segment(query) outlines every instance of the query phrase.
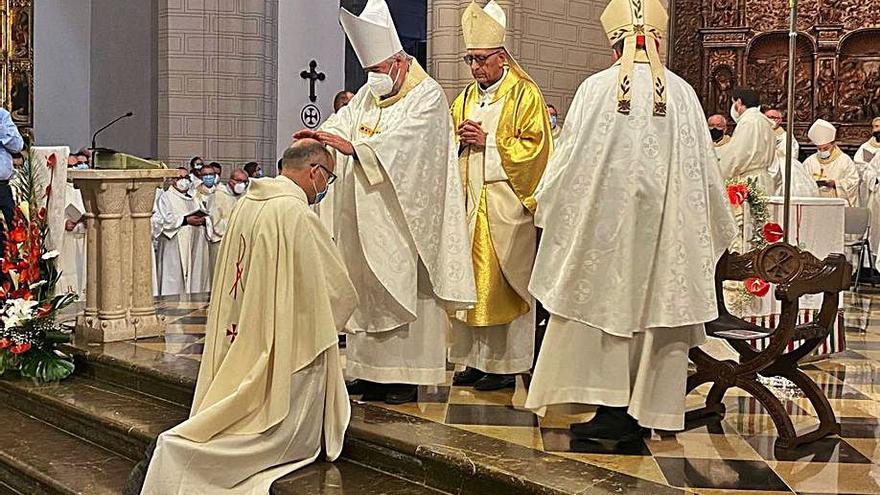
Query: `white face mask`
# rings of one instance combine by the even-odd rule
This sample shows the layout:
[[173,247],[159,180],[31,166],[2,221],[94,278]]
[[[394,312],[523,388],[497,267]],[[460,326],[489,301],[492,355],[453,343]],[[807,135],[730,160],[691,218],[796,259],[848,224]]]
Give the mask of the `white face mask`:
[[179,191],[184,192],[188,191],[190,187],[191,183],[190,183],[189,179],[185,178],[179,178],[176,183],[176,187]]
[[234,194],[239,195],[240,195],[244,194],[247,188],[247,184],[243,182],[239,182],[234,185],[233,190]]
[[817,153],[819,158],[825,160],[831,157],[831,152],[830,150],[828,151],[818,151]]
[[730,110],[730,114],[734,122],[738,122],[741,116],[741,114],[737,111],[735,103],[733,103]]
[[393,80],[389,74],[373,72],[368,73],[367,78],[367,85],[374,96],[379,99],[391,93],[394,89],[394,87],[400,74],[399,68],[397,74]]

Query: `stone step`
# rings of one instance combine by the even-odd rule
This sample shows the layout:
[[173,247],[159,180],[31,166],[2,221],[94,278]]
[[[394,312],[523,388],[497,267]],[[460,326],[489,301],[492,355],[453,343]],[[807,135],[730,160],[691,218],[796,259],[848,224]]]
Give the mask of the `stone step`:
[[[347,432],[343,459],[392,476],[448,493],[524,495],[556,495],[624,493],[679,494],[683,491],[591,465],[368,404],[352,403],[352,421]],[[77,372],[88,377],[157,397],[186,408],[191,400],[198,371],[198,362],[140,348],[127,343],[116,343],[93,347],[69,347],[77,359]]]
[[0,405],[0,416],[3,420],[3,426],[0,430],[0,479],[15,493],[22,495],[118,495],[134,464],[131,460],[114,453],[5,405]]
[[13,405],[16,409],[130,459],[139,459],[143,456],[146,446],[162,432],[185,420],[189,411],[181,406],[112,384],[75,375],[59,383],[47,385],[36,385],[32,381],[12,378],[0,380],[0,403]]
[[345,460],[340,460],[334,463],[318,462],[291,474],[277,481],[271,489],[271,495],[341,495],[348,494],[371,495],[438,495],[444,493],[422,485]]

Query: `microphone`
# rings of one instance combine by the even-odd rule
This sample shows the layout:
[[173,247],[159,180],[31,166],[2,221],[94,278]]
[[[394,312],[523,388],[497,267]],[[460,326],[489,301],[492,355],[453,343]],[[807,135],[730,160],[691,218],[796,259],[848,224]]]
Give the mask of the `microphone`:
[[96,149],[96,137],[103,131],[112,126],[122,119],[127,118],[133,116],[133,112],[130,111],[125,114],[118,117],[99,129],[93,134],[91,144],[91,149],[94,150]]

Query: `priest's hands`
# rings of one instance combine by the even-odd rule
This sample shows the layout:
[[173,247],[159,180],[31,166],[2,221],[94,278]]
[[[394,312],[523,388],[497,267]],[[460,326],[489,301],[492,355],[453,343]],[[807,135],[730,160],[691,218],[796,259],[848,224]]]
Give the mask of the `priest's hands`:
[[314,139],[320,141],[323,145],[332,147],[345,155],[350,156],[354,154],[354,149],[352,144],[347,140],[334,134],[323,131],[313,131],[304,129],[294,133],[292,137],[294,140],[305,139]]
[[485,147],[487,134],[482,128],[480,122],[476,122],[469,120],[464,120],[459,126],[457,132],[461,142],[465,144]]
[[184,218],[185,224],[192,226],[204,226],[206,222],[204,216],[196,215],[189,215]]

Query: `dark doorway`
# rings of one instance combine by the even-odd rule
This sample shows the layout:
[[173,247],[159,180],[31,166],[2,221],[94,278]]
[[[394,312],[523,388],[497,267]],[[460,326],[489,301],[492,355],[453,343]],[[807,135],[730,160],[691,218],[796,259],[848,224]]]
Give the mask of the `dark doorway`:
[[[403,47],[406,52],[416,58],[422,66],[426,68],[427,42],[427,0],[386,0],[390,10]],[[346,39],[345,72],[346,90],[357,91],[366,81],[366,77],[354,51],[349,42]],[[360,14],[366,6],[366,0],[341,0],[340,5],[355,14]]]

